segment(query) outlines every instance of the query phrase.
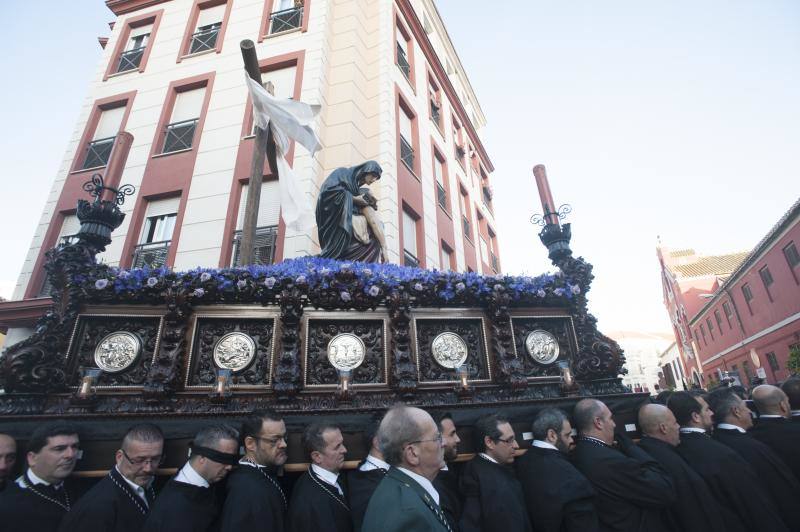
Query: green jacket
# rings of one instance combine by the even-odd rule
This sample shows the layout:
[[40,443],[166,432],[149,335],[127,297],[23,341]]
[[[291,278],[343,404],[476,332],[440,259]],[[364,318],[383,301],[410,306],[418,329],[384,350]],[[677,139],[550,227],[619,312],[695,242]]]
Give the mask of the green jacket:
[[367,508],[361,532],[450,532],[444,514],[440,508],[423,487],[410,477],[397,469],[393,466],[380,483],[371,498]]

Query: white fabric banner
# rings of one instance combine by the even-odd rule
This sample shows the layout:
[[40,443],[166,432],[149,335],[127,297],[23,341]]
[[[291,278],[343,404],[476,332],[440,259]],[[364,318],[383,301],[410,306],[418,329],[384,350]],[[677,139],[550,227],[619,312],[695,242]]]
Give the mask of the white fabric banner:
[[293,175],[292,169],[285,158],[289,148],[289,139],[294,140],[305,147],[313,156],[321,147],[320,141],[310,125],[320,110],[320,105],[310,105],[299,101],[278,99],[269,94],[265,89],[245,73],[246,82],[253,102],[254,125],[262,129],[271,128],[276,147],[276,160],[278,168],[282,215],[287,226],[297,231],[306,231],[315,225],[315,214],[308,199],[301,191]]

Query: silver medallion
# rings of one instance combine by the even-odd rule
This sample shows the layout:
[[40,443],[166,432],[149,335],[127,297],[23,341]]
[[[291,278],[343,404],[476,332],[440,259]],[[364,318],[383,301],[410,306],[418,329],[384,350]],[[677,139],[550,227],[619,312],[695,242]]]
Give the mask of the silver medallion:
[[356,335],[349,333],[341,333],[332,338],[328,344],[327,351],[328,359],[332,366],[339,370],[352,370],[358,367],[363,363],[366,353],[366,349],[362,340]]
[[213,355],[214,362],[219,369],[228,369],[234,372],[240,371],[246,368],[252,361],[256,352],[256,346],[254,341],[249,335],[239,332],[230,332],[221,337],[214,348]]
[[559,355],[560,349],[558,341],[554,335],[547,331],[543,330],[534,330],[528,334],[525,340],[525,346],[528,353],[534,361],[545,365],[550,364],[556,361]]
[[102,338],[95,349],[94,356],[94,361],[98,368],[109,373],[115,373],[123,371],[132,365],[137,358],[141,350],[141,342],[135,334],[124,331],[117,331]]
[[445,332],[436,336],[433,340],[431,346],[432,355],[437,363],[441,366],[446,368],[453,369],[463,365],[467,358],[468,354],[468,349],[464,340],[457,334],[450,332]]

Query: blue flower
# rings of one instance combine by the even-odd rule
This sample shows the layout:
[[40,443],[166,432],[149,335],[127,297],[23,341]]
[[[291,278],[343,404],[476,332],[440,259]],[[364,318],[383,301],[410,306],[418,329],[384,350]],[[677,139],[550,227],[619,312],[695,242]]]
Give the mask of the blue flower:
[[565,291],[564,289],[559,287],[554,290],[554,294],[560,297],[561,295],[562,297],[565,293]]
[[415,290],[420,292],[424,290],[424,288],[422,284],[418,282],[416,283],[415,283],[413,287],[414,289]]
[[536,293],[538,297],[542,298],[546,297],[546,293],[545,290],[541,289],[539,289]]
[[306,276],[304,275],[300,275],[295,279],[295,283],[298,284],[305,284],[307,280]]
[[149,277],[147,280],[147,286],[153,288],[151,287],[155,287],[158,283],[158,279],[155,277]]
[[99,279],[97,280],[96,280],[94,285],[97,290],[102,290],[106,288],[110,282],[106,279]]
[[123,280],[128,278],[132,275],[126,270],[120,270],[118,274],[118,278]]
[[244,290],[247,286],[247,281],[243,280],[239,280],[238,282],[237,280],[237,288],[240,290]]
[[580,286],[577,284],[571,286],[571,290],[572,294],[579,294],[581,291]]
[[456,291],[460,292],[466,289],[464,282],[458,282],[456,285]]

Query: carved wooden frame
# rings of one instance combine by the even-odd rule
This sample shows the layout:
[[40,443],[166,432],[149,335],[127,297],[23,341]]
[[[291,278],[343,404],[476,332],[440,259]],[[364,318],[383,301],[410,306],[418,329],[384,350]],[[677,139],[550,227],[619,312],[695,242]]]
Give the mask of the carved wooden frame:
[[[573,319],[571,314],[537,314],[525,308],[524,310],[511,313],[510,319],[514,353],[517,358],[521,358],[516,347],[516,340],[514,325],[514,320],[531,319],[568,319],[574,343],[574,352],[569,359],[570,363],[576,357],[579,346],[576,333]],[[560,382],[561,376],[540,376],[538,377],[526,377],[529,382]]]

